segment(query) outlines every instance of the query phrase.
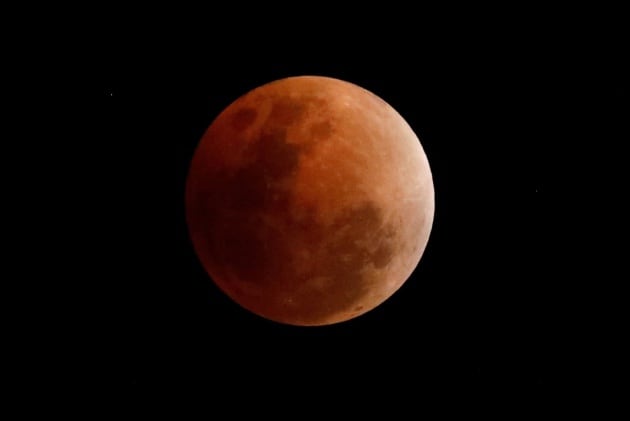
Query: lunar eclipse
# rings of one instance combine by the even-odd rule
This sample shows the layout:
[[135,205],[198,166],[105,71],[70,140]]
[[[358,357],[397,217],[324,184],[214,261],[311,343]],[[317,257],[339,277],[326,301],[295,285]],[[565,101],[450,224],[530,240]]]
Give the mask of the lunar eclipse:
[[303,326],[327,325],[352,319],[377,307],[398,290],[417,267],[428,241],[434,216],[434,190],[430,166],[418,137],[398,112],[375,94],[354,84],[333,78],[314,76],[300,76],[277,80],[258,87],[238,98],[218,115],[200,140],[191,162],[186,183],[186,215],[189,234],[198,259],[217,286],[234,301],[255,314],[280,323]]

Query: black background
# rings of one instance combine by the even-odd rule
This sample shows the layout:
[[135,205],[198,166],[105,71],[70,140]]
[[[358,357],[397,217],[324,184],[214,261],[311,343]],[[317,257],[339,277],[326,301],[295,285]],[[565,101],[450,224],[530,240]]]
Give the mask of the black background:
[[[99,309],[88,327],[99,355],[86,369],[85,376],[136,404],[157,391],[204,390],[212,406],[235,399],[238,409],[264,408],[275,411],[291,402],[311,411],[337,404],[370,412],[395,407],[422,414],[424,402],[442,402],[443,408],[462,408],[518,400],[521,408],[557,400],[559,396],[591,385],[590,379],[607,371],[591,350],[610,345],[608,324],[618,310],[612,303],[616,282],[601,263],[611,256],[603,250],[607,209],[621,193],[614,185],[621,175],[611,148],[627,139],[627,70],[622,63],[621,27],[598,17],[508,13],[494,17],[482,11],[430,15],[379,12],[369,18],[325,14],[313,23],[294,18],[285,20],[239,19],[214,11],[199,22],[160,20],[135,29],[135,19],[121,27],[105,25],[94,63],[99,75],[94,84],[96,128],[84,169],[91,178],[82,198],[92,224],[86,261],[86,285],[79,289],[84,306]],[[195,257],[185,229],[183,193],[187,168],[198,141],[215,116],[238,96],[272,79],[305,74],[330,76],[353,82],[384,98],[406,119],[421,140],[433,172],[437,209],[432,233],[422,261],[406,284],[384,304],[358,319],[329,327],[299,328],[270,322],[241,309],[216,288]]]

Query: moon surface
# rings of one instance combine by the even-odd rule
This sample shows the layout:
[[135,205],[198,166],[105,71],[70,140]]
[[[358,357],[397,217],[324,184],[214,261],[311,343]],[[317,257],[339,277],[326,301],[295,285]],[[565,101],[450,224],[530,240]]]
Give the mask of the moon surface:
[[193,156],[186,183],[186,218],[193,247],[203,267],[219,288],[244,308],[260,316],[281,323],[304,326],[327,325],[352,319],[373,309],[394,294],[409,277],[419,262],[429,238],[434,216],[434,189],[429,163],[417,136],[397,111],[374,94],[354,84],[333,78],[316,76],[299,76],[277,80],[256,88],[237,99],[220,113],[204,134]]

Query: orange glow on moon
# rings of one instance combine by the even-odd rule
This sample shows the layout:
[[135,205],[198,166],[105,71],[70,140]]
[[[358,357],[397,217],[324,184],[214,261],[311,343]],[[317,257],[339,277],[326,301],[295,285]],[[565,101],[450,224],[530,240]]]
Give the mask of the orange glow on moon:
[[419,262],[429,238],[434,214],[434,190],[429,164],[418,138],[403,118],[383,100],[357,85],[327,77],[302,76],[277,80],[250,91],[229,105],[212,123],[200,141],[190,165],[186,188],[186,208],[189,231],[198,259],[217,286],[236,302],[253,313],[278,322],[302,326],[331,324],[348,320],[370,311],[396,292],[409,277]]

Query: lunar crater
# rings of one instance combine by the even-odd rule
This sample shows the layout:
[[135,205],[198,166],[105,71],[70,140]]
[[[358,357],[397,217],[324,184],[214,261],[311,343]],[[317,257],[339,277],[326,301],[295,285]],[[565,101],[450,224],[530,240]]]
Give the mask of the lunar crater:
[[243,131],[251,126],[255,121],[258,113],[255,109],[251,108],[244,108],[236,111],[231,119],[232,127],[235,131]]

